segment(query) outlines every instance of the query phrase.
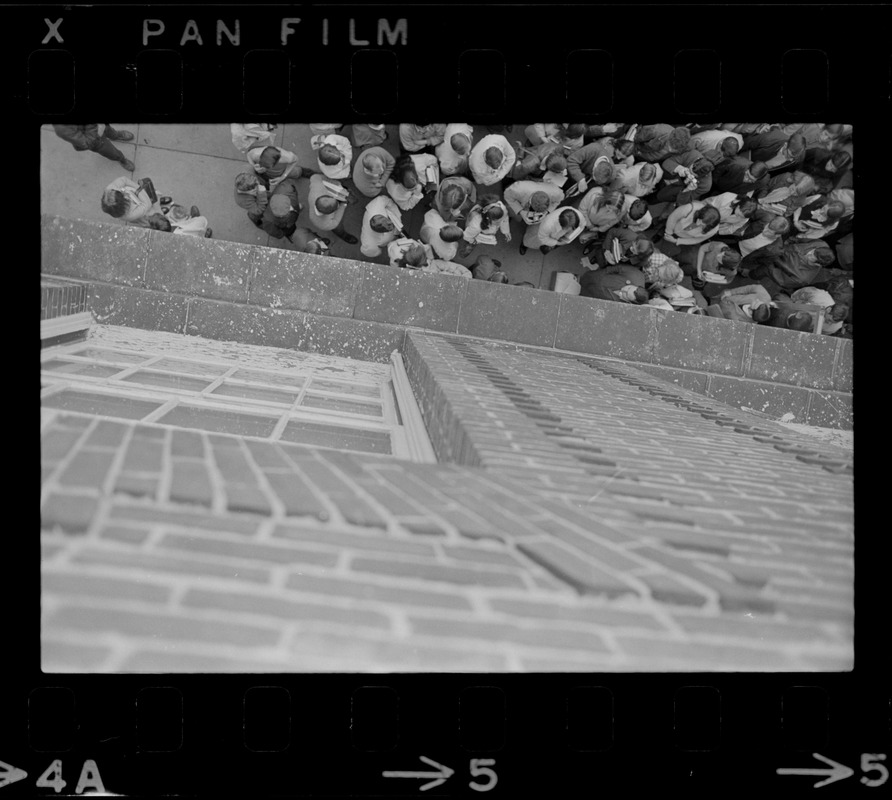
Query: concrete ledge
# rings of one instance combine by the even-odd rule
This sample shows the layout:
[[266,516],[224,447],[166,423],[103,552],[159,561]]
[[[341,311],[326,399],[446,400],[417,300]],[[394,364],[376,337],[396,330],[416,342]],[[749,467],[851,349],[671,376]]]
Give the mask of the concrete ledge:
[[[150,303],[161,318],[152,324],[165,331],[186,325],[181,316],[187,298],[205,298],[272,312],[304,312],[287,332],[269,315],[270,335],[319,347],[339,346],[338,336],[354,337],[349,345],[359,354],[365,348],[352,331],[378,332],[388,341],[399,340],[405,327],[612,358],[731,377],[745,377],[781,385],[835,392],[852,391],[853,345],[851,341],[602,301],[389,267],[218,240],[176,236],[113,224],[42,216],[42,272],[100,284],[93,289],[99,321],[141,327],[147,325],[125,321],[145,311]],[[214,318],[206,308],[197,306],[193,327],[200,322],[207,330],[235,332],[235,309],[232,322]],[[172,299],[122,293],[112,305],[111,286],[169,294]],[[258,342],[250,321],[260,319],[256,310],[238,317],[248,324],[243,334]],[[337,320],[359,320],[368,329],[336,324]]]

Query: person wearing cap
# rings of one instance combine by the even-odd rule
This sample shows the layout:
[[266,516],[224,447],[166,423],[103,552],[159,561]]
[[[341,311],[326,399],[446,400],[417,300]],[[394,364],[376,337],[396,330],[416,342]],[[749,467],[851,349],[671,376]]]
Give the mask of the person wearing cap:
[[829,201],[824,197],[819,197],[812,202],[794,211],[792,218],[793,227],[799,232],[794,237],[801,240],[821,239],[834,231],[845,213],[845,205],[839,201]]
[[277,190],[270,198],[269,203],[261,219],[261,226],[264,231],[274,238],[279,239],[284,238],[290,241],[296,227],[296,222],[302,209],[297,194],[297,189],[290,184],[284,184],[281,191]]
[[233,145],[244,154],[253,149],[260,147],[273,146],[277,125],[268,123],[232,123],[230,128]]
[[644,162],[626,166],[620,166],[616,168],[614,178],[609,188],[620,191],[627,195],[631,195],[635,197],[643,197],[653,192],[663,176],[663,169],[659,164]]
[[339,179],[349,178],[351,174],[352,146],[348,138],[338,134],[311,136],[311,146],[316,152],[319,170],[326,178]]
[[804,137],[799,133],[788,135],[778,128],[761,133],[744,135],[744,145],[750,152],[750,157],[755,161],[760,161],[764,162],[772,174],[782,171],[796,169],[804,162],[806,147]]
[[482,186],[492,186],[503,180],[511,171],[516,159],[516,153],[506,138],[500,134],[489,134],[481,139],[471,150],[468,159],[469,170],[475,183]]
[[359,151],[369,147],[375,147],[381,145],[388,137],[384,124],[373,124],[353,123],[351,126],[351,133],[353,146]]
[[525,254],[529,247],[538,247],[541,253],[546,254],[557,247],[566,245],[578,238],[585,228],[586,223],[582,213],[577,209],[570,206],[564,206],[556,209],[545,216],[542,221],[527,227],[520,250],[521,255]]
[[356,244],[358,239],[343,228],[343,217],[347,206],[350,201],[355,202],[347,190],[339,181],[325,178],[321,175],[313,175],[310,179],[307,202],[310,225],[317,230],[323,232],[330,231],[349,244]]
[[425,213],[423,223],[420,232],[420,240],[431,247],[437,258],[447,261],[452,261],[458,254],[459,244],[462,240],[463,234],[462,229],[453,223],[446,222],[436,209],[430,209]]
[[387,247],[387,252],[390,265],[402,268],[417,269],[427,266],[434,257],[434,253],[430,245],[407,237],[403,237],[390,242]]
[[402,156],[396,160],[392,174],[385,184],[386,191],[402,210],[409,211],[421,202],[427,192],[435,191],[439,183],[439,166],[435,156],[425,153],[419,153]]
[[90,150],[110,160],[120,162],[126,173],[135,171],[135,165],[119,150],[113,145],[112,141],[131,142],[134,138],[134,133],[127,131],[118,131],[106,122],[103,132],[99,134],[99,124],[65,125],[53,124],[53,129],[56,135],[73,146],[74,150],[80,152]]
[[611,265],[595,270],[588,269],[580,275],[579,282],[581,287],[580,296],[639,305],[647,304],[648,293],[645,287],[645,279],[644,274],[641,270],[627,264]]
[[719,211],[703,202],[696,201],[677,207],[669,216],[666,223],[663,239],[675,245],[700,244],[718,233],[718,228],[721,218]]
[[661,162],[671,155],[684,153],[692,148],[691,135],[689,129],[682,126],[676,127],[666,124],[656,124],[639,127],[634,138],[636,159],[653,163]]
[[462,237],[467,246],[463,253],[465,254],[478,244],[493,245],[497,244],[497,234],[501,233],[505,239],[506,243],[511,241],[510,223],[507,208],[503,202],[495,195],[481,195],[479,202],[469,211],[467,224]]
[[584,146],[570,154],[567,158],[567,170],[570,178],[576,185],[576,190],[581,193],[591,184],[598,186],[607,186],[614,181],[616,172],[613,162],[614,149],[611,144],[601,141],[596,141]]
[[556,209],[563,201],[563,192],[559,187],[545,182],[529,180],[520,180],[512,183],[504,189],[503,200],[511,215],[522,221],[526,225],[535,224],[543,219],[546,214]]
[[451,123],[445,128],[443,141],[435,147],[435,154],[439,162],[441,175],[445,176],[462,175],[467,175],[469,171],[468,160],[473,144],[473,127],[466,123]]
[[444,142],[446,124],[399,124],[399,136],[401,147],[404,152],[417,153],[423,150],[429,150]]
[[370,201],[365,207],[360,238],[362,254],[369,258],[376,258],[381,255],[383,249],[396,238],[403,236],[403,224],[399,207],[389,196],[381,194]]
[[383,191],[393,171],[395,164],[395,159],[387,150],[378,146],[373,146],[362,152],[356,159],[353,169],[353,184],[358,191],[366,197],[375,197]]
[[443,219],[448,222],[466,223],[468,211],[477,203],[477,189],[469,179],[459,176],[450,176],[440,182],[435,195],[433,204]]
[[738,286],[724,290],[719,296],[718,302],[710,305],[707,309],[707,314],[714,317],[751,324],[767,324],[770,318],[772,310],[775,306],[767,290],[759,284],[754,284]]

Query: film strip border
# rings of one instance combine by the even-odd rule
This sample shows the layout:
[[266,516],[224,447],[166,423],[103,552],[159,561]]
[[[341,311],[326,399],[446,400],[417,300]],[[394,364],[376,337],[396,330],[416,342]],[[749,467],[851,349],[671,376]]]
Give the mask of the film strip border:
[[235,108],[253,116],[334,114],[382,117],[411,114],[461,115],[493,119],[528,107],[539,111],[593,116],[646,110],[661,116],[806,116],[869,111],[877,102],[887,109],[892,89],[892,59],[882,33],[892,24],[892,8],[876,6],[856,8],[768,6],[472,6],[261,6],[108,8],[71,6],[16,10],[18,35],[4,55],[6,75],[25,90],[14,94],[20,108],[41,116],[82,115],[111,106],[116,112],[148,118]]

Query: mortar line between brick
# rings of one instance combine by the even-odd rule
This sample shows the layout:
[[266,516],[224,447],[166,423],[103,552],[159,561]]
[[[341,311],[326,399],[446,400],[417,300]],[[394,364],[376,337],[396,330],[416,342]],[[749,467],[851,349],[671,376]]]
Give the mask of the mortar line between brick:
[[755,330],[755,325],[747,325],[746,339],[742,361],[742,368],[741,377],[746,377],[749,373],[751,367],[754,348]]
[[842,356],[842,350],[844,346],[844,340],[837,337],[833,363],[831,371],[831,385],[836,387],[837,375],[839,366]]
[[556,346],[556,340],[558,331],[560,327],[561,318],[561,314],[563,306],[564,300],[564,295],[560,294],[559,300],[558,311],[554,328],[554,334],[550,347],[553,350]]

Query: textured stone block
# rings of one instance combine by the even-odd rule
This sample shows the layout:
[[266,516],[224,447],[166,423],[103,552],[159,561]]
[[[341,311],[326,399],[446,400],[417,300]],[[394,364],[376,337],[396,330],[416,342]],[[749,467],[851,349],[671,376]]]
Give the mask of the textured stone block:
[[751,326],[727,320],[670,312],[660,313],[657,329],[657,337],[654,353],[654,361],[661,364],[696,369],[720,374],[741,375],[743,371],[743,363]]
[[146,330],[164,331],[182,333],[186,322],[187,306],[187,297],[119,286],[104,285],[95,283],[90,285],[88,305],[97,323],[139,328]]
[[843,392],[851,392],[853,387],[853,341],[850,339],[837,339],[837,355],[836,366],[833,375],[834,389]]
[[469,283],[468,279],[447,275],[437,275],[389,266],[364,266],[361,270],[361,279],[354,315],[357,319],[418,327],[455,333],[458,326],[459,311]]
[[328,315],[352,317],[363,266],[359,262],[268,248],[257,248],[253,268],[248,297],[250,303],[268,307],[301,310]]
[[57,217],[43,216],[41,228],[41,272],[85,280],[95,280],[127,286],[141,286],[145,270],[150,232],[146,229],[118,223],[101,223]]
[[644,362],[653,362],[659,310],[577,296],[560,295],[561,306],[554,346],[559,349]]
[[460,334],[548,347],[554,346],[561,296],[552,292],[533,290],[475,280],[471,280],[461,306],[457,332]]
[[243,303],[247,302],[248,284],[257,250],[255,246],[221,240],[172,235],[154,231],[150,236],[145,278],[146,288],[169,292],[203,296]]
[[836,428],[844,430],[851,430],[853,426],[853,399],[851,394],[812,390],[811,399],[806,424],[822,427]]
[[805,422],[810,391],[805,388],[788,385],[741,379],[718,375],[711,375],[708,396],[719,401],[738,408],[746,407],[768,415],[776,419],[787,413],[794,414],[796,422]]
[[752,356],[745,377],[822,389],[834,389],[833,372],[837,342],[831,337],[756,325],[753,329],[753,341]]

